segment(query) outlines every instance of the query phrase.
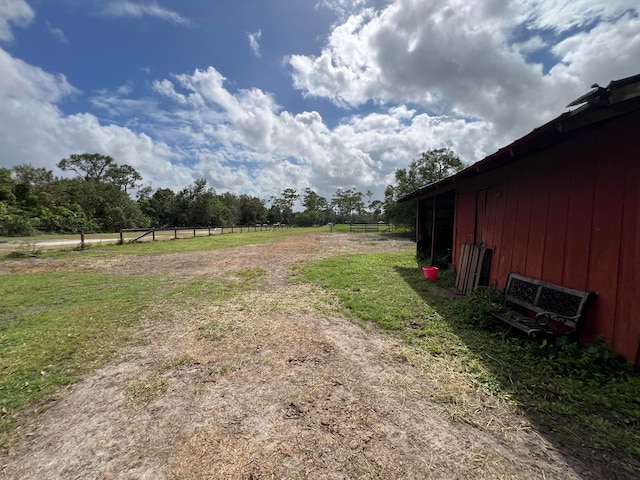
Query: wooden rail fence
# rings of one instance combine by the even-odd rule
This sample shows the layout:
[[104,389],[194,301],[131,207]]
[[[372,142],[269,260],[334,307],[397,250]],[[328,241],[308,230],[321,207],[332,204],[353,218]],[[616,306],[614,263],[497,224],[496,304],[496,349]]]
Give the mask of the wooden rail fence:
[[378,232],[382,231],[384,232],[388,232],[392,231],[392,225],[388,223],[355,223],[350,225],[349,232]]
[[161,232],[173,232],[173,238],[178,240],[178,232],[185,231],[193,231],[193,237],[197,236],[198,232],[205,232],[209,236],[219,234],[229,233],[244,232],[270,231],[276,229],[290,228],[290,226],[282,224],[266,225],[268,224],[255,224],[257,225],[231,226],[223,227],[219,226],[197,227],[182,227],[160,228],[121,229],[119,233],[120,235],[120,243],[124,243],[126,233],[143,233],[130,241],[134,243],[151,234],[152,241],[156,241],[156,233]]

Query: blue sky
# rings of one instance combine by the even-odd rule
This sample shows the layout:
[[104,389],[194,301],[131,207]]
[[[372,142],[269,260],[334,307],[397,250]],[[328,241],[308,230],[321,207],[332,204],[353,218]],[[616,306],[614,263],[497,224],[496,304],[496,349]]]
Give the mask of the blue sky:
[[0,0],[0,167],[29,163],[59,173],[55,163],[73,153],[96,152],[111,155],[119,164],[133,165],[154,188],[180,189],[203,177],[219,192],[248,193],[265,199],[286,189],[311,187],[329,199],[338,188],[371,191],[378,200],[396,172],[429,148],[451,147],[467,164],[477,161],[565,111],[565,105],[589,90],[590,86],[640,73],[640,7],[637,0],[207,0]]

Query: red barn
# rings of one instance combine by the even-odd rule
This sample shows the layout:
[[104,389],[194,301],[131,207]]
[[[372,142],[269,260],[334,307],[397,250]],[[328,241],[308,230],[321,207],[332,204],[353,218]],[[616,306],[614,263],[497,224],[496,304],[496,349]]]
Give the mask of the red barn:
[[451,249],[454,267],[459,267],[462,244],[482,245],[493,251],[487,284],[502,289],[510,271],[574,289],[597,293],[584,318],[580,339],[585,343],[601,335],[609,341],[611,348],[640,366],[640,76],[611,82],[607,88],[598,87],[571,104],[582,106],[564,114],[453,176],[418,190],[400,200],[418,199],[417,234],[434,259]]

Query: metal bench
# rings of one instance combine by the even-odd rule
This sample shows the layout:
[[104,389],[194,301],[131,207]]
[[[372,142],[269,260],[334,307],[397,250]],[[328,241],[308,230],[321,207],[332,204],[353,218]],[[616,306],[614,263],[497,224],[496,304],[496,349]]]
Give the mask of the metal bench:
[[508,276],[507,284],[503,293],[510,309],[506,311],[491,311],[491,315],[524,332],[528,335],[538,332],[557,334],[570,334],[576,332],[580,320],[593,292],[588,292],[576,290],[520,275],[512,272]]

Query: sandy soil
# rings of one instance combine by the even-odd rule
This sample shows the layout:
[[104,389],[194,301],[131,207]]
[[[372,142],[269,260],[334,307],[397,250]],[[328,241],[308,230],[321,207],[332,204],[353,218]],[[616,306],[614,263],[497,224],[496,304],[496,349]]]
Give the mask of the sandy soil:
[[118,360],[55,396],[49,407],[27,426],[29,433],[0,453],[0,478],[67,479],[340,479],[363,478],[398,479],[562,479],[599,478],[586,464],[565,457],[511,407],[498,409],[495,421],[515,426],[504,433],[454,421],[431,398],[436,385],[407,362],[401,344],[389,335],[348,322],[311,287],[292,282],[290,266],[300,262],[352,252],[397,251],[412,247],[407,242],[374,235],[321,234],[286,238],[277,243],[214,251],[152,256],[125,256],[3,262],[0,271],[94,271],[132,274],[165,273],[179,278],[201,275],[237,278],[234,272],[250,269],[264,269],[263,286],[230,303],[215,304],[204,299],[186,310],[163,304],[147,315],[137,344],[120,353]]

